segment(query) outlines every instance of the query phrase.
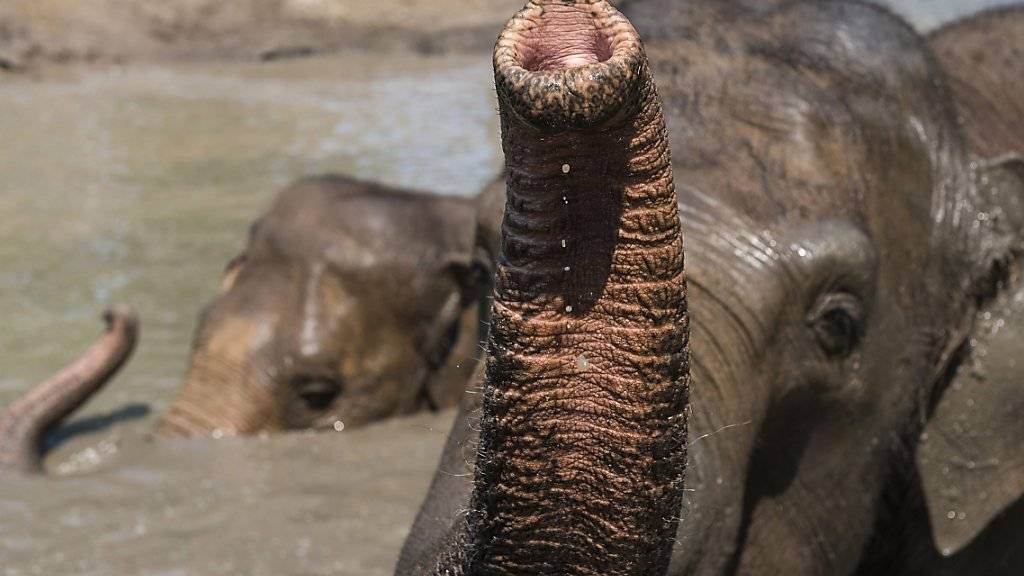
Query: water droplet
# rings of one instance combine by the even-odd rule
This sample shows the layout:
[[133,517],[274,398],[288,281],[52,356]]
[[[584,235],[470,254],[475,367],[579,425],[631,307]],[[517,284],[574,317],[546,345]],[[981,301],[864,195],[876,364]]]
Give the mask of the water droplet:
[[562,165],[561,169],[562,169],[563,174],[567,174],[569,173],[571,169],[570,165],[567,163]]
[[213,430],[211,435],[215,439],[220,439],[224,437],[224,431],[218,428]]
[[567,243],[565,239],[562,239],[561,242],[561,247],[566,249]]
[[568,272],[572,269],[571,268],[570,266],[566,266],[562,269],[566,272]]
[[952,520],[956,519],[956,512],[952,510],[950,510],[947,514],[947,519]]
[[567,312],[571,312],[573,311],[573,307],[571,305],[567,305],[565,308],[566,313]]
[[342,432],[345,428],[345,424],[340,420],[338,420],[334,422],[333,426],[334,430],[338,432]]
[[966,514],[964,511],[960,511],[957,515],[957,519],[959,520],[963,520],[966,518]]
[[589,368],[589,361],[584,354],[579,354],[575,360],[577,368],[581,370],[585,370]]
[[565,205],[567,205],[569,204],[568,200],[566,196],[562,196],[564,197],[562,198]]

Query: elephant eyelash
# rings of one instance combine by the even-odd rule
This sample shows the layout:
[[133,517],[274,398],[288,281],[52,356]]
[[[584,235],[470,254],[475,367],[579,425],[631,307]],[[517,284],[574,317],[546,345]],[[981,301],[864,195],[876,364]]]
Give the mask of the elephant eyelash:
[[823,351],[830,357],[843,358],[851,354],[862,336],[864,312],[860,299],[848,292],[832,292],[819,299],[807,316],[808,325],[812,328]]

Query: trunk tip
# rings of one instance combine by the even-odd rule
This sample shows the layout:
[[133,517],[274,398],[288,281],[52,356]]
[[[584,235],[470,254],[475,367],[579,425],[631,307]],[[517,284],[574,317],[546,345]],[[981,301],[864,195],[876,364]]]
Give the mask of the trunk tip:
[[638,100],[638,88],[645,63],[641,41],[631,23],[605,0],[581,0],[566,2],[560,1],[531,1],[507,23],[495,46],[494,65],[497,91],[500,99],[525,120],[537,127],[553,129],[584,128],[600,124],[612,118],[627,104]]
[[138,333],[140,321],[136,311],[132,306],[122,303],[118,303],[113,305],[106,309],[103,315],[103,319],[107,326],[107,331],[123,331],[132,338]]

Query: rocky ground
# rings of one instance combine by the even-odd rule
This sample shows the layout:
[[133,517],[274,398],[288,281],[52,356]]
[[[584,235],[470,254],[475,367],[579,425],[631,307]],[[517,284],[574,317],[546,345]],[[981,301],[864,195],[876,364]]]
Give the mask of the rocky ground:
[[503,22],[524,3],[520,0],[211,0],[5,0],[0,3],[0,70],[26,70],[45,63],[108,62],[203,58],[272,59],[351,50],[410,51],[425,53],[489,50]]

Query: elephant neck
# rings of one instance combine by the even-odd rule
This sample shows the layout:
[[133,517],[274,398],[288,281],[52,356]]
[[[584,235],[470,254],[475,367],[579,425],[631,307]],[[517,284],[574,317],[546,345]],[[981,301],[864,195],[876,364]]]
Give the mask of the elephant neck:
[[475,492],[469,521],[471,543],[467,574],[556,573],[560,574],[647,575],[664,573],[679,517],[685,461],[688,323],[681,233],[665,129],[654,87],[648,78],[635,105],[601,127],[547,134],[520,120],[514,111],[502,109],[502,131],[508,171],[508,187],[487,360],[487,376]]

